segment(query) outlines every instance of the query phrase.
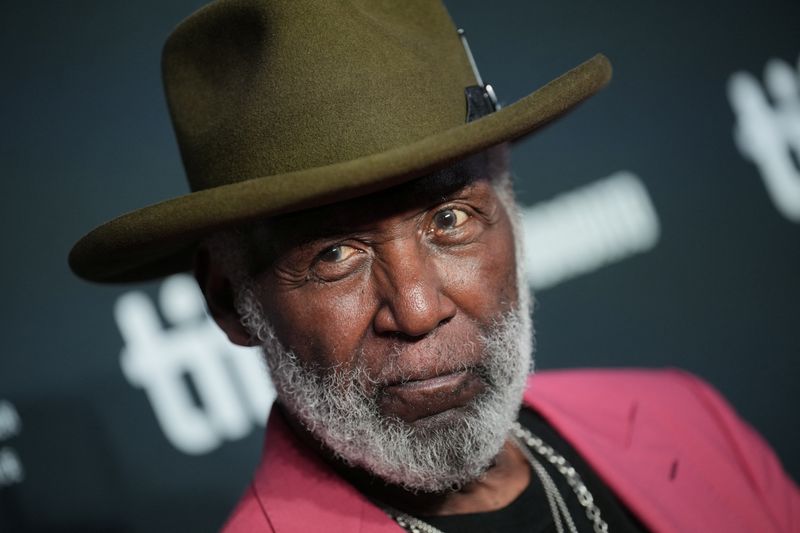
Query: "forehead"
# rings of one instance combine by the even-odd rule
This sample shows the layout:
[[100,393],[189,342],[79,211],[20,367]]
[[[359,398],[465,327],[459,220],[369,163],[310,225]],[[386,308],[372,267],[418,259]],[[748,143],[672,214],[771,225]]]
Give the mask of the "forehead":
[[433,173],[376,193],[337,203],[272,218],[255,224],[248,233],[251,239],[260,251],[279,252],[288,247],[319,238],[341,234],[376,225],[402,213],[425,208],[438,204],[457,194],[469,193],[480,194],[491,194],[491,184],[498,169],[493,169],[488,153],[481,153],[454,163]]

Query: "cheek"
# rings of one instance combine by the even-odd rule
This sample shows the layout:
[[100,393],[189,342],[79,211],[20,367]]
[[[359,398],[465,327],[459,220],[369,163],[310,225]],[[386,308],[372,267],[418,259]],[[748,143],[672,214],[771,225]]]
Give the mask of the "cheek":
[[486,233],[485,237],[472,248],[459,254],[443,256],[439,262],[442,279],[446,280],[445,287],[448,296],[453,299],[461,310],[480,323],[485,323],[510,308],[517,303],[515,250],[513,237],[508,224],[499,224]]
[[350,362],[357,351],[365,333],[370,327],[368,294],[363,280],[356,280],[358,283],[315,291],[311,294],[301,291],[276,292],[262,299],[266,315],[272,323],[281,342],[295,353],[301,361],[326,367]]

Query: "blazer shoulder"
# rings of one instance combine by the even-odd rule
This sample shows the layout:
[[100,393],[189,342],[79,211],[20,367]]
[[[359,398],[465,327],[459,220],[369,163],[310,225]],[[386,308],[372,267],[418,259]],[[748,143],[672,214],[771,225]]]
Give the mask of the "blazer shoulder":
[[234,509],[231,513],[221,531],[225,533],[234,533],[257,532],[271,533],[275,531],[270,523],[255,491],[252,483],[250,483]]
[[629,434],[635,419],[637,425],[646,424],[664,443],[681,450],[685,457],[696,459],[698,464],[719,465],[715,470],[706,466],[708,475],[731,470],[749,487],[749,493],[767,509],[777,531],[800,531],[800,491],[784,470],[777,456],[762,436],[741,417],[717,389],[700,377],[679,369],[600,369],[545,371],[530,379],[526,399],[531,405],[541,405],[553,413],[588,424],[599,417],[608,425],[614,426],[615,414],[626,413],[618,418],[619,435]]
[[603,368],[593,369],[545,370],[532,375],[528,384],[549,391],[566,387],[571,390],[579,389],[585,393],[607,394],[611,388],[624,395],[647,396],[656,398],[686,389],[696,392],[702,390],[714,390],[711,385],[699,377],[684,370],[673,368]]
[[666,422],[671,420],[673,429],[685,429],[694,433],[701,432],[709,438],[718,439],[733,444],[743,442],[755,450],[770,449],[760,436],[739,416],[731,405],[715,387],[703,379],[689,372],[677,368],[647,369],[589,369],[544,371],[529,380],[526,398],[538,398],[546,402],[566,409],[572,412],[587,411],[598,413],[621,412],[637,408],[651,418],[659,418]]

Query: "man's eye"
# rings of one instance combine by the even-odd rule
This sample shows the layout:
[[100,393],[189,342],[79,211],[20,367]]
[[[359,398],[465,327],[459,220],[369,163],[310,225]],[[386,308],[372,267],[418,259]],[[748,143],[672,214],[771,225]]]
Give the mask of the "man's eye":
[[337,245],[329,248],[322,252],[318,257],[319,261],[327,263],[337,263],[346,260],[358,252],[357,248],[345,245]]
[[465,211],[459,209],[449,208],[438,212],[433,218],[433,222],[436,230],[449,230],[459,226],[466,222],[469,216]]

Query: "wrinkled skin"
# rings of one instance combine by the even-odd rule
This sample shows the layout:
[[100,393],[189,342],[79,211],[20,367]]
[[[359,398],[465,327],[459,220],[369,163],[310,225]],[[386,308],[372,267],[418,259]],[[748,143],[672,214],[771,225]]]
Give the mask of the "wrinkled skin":
[[[479,333],[517,302],[515,247],[510,219],[478,156],[427,177],[369,196],[280,217],[259,226],[249,234],[255,252],[253,274],[257,298],[283,344],[296,353],[299,360],[318,371],[361,365],[368,373],[383,415],[400,419],[417,427],[445,423],[484,389],[479,373],[471,371],[480,364]],[[408,509],[445,514],[495,509],[510,502],[526,485],[530,476],[524,458],[508,443],[484,477],[454,495],[425,499],[424,495],[389,494]],[[233,313],[232,292],[220,269],[201,251],[196,270],[213,315],[234,343],[253,343]],[[350,479],[358,484],[364,480],[360,472],[350,472]]]

